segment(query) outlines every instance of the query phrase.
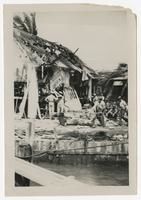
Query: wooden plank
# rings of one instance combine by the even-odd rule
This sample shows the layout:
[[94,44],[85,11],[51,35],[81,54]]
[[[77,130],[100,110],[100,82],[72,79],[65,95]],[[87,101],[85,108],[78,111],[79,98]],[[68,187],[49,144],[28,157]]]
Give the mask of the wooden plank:
[[86,185],[78,181],[71,178],[67,177],[64,176],[51,171],[40,167],[28,162],[18,158],[15,158],[15,171],[16,173],[21,175],[41,185],[46,186],[58,186],[67,184],[69,186],[73,186],[74,184],[78,186],[84,186]]
[[22,99],[24,98],[22,97],[15,96],[14,98],[15,100]]
[[48,170],[40,167],[28,162],[18,158],[15,158],[15,172],[41,185],[45,185],[43,186],[50,184],[55,183],[59,181],[60,182],[65,179],[64,178],[64,177]]

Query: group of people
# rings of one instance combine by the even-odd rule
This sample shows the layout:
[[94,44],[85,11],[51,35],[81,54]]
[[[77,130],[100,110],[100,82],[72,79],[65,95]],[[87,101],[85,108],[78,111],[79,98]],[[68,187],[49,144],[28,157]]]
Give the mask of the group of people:
[[115,121],[119,119],[119,123],[122,124],[122,120],[123,120],[128,123],[128,107],[126,102],[119,96],[116,102],[110,102],[106,100],[105,99],[103,95],[99,96],[98,96],[95,94],[94,93],[93,102],[92,112],[95,113],[93,120],[93,127],[95,127],[95,121],[97,118],[103,128],[105,125],[105,116],[108,119],[114,120]]
[[48,110],[49,118],[52,119],[53,119],[55,107],[55,101],[57,104],[57,113],[58,117],[61,113],[64,113],[64,95],[62,91],[58,92],[55,92],[51,91],[49,95],[45,98],[46,103],[47,101],[46,108],[47,112]]
[[[114,102],[106,100],[104,96],[103,95],[97,96],[95,93],[92,100],[92,104],[93,104],[90,110],[92,117],[92,123],[94,128],[95,126],[96,119],[99,121],[100,125],[104,127],[105,125],[106,120],[104,119],[107,119],[115,121],[119,120],[119,123],[122,124],[123,119],[127,124],[128,122],[128,108],[127,103],[123,100],[121,96],[118,97],[117,101]],[[51,91],[49,95],[45,98],[46,104],[46,110],[48,114],[50,119],[53,119],[55,112],[54,113],[55,107],[55,102],[57,105],[57,116],[59,117],[64,116],[65,108],[65,100],[63,91],[57,92],[56,91],[54,92]]]

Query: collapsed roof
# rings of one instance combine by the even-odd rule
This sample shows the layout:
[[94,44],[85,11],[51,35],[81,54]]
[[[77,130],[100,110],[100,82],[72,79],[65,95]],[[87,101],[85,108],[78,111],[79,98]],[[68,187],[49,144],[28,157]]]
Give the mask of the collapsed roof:
[[[25,26],[17,26],[17,25],[14,20],[14,29],[13,34],[14,38],[20,47],[28,52],[28,55],[33,57],[33,52],[38,57],[39,65],[43,63],[46,67],[59,66],[60,63],[65,66],[66,66],[71,69],[72,69],[81,73],[85,71],[89,77],[90,77],[94,78],[96,74],[94,70],[93,69],[88,67],[79,57],[75,55],[76,51],[74,52],[60,44],[43,39],[38,36],[34,32],[36,31],[32,31],[28,32],[27,31]],[[31,53],[29,53],[30,50]]]

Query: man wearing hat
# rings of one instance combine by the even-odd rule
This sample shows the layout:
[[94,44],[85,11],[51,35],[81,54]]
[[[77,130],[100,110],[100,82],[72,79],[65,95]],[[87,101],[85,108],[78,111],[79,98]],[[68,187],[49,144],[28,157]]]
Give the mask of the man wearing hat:
[[102,126],[104,127],[105,126],[104,117],[105,103],[103,100],[102,96],[101,95],[98,99],[98,101],[96,105],[96,117],[99,121]]
[[50,94],[50,95],[45,98],[47,99],[44,99],[48,102],[49,108],[49,115],[50,119],[53,119],[54,112],[55,102],[57,99],[54,94],[52,90]]

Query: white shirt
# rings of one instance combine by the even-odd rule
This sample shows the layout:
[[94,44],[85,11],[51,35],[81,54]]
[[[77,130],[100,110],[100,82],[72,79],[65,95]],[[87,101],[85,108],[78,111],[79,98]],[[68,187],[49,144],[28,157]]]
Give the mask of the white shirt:
[[96,110],[101,111],[103,111],[105,108],[105,102],[103,101],[99,102],[98,103],[97,101]]
[[97,100],[98,102],[98,96],[95,96],[93,100],[94,104]]
[[125,110],[126,108],[127,110],[127,105],[125,101],[121,99],[120,103],[120,107]]

